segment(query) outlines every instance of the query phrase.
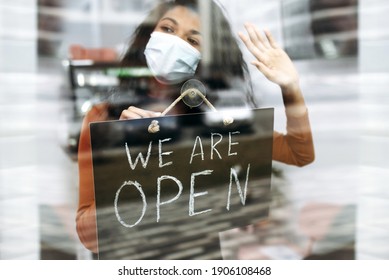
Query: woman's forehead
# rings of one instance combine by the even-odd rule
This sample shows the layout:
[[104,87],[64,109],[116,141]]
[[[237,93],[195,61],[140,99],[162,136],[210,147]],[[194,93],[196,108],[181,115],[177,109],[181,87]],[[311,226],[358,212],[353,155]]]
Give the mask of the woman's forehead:
[[188,28],[189,29],[193,29],[199,31],[201,27],[200,22],[200,17],[197,11],[194,10],[183,6],[177,6],[167,11],[161,18],[161,20],[173,20],[177,25]]

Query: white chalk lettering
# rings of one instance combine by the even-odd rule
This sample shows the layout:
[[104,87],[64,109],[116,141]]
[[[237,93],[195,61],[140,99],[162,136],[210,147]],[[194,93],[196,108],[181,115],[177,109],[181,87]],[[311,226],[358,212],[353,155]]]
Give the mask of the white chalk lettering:
[[[130,228],[135,226],[140,223],[144,216],[146,211],[147,206],[146,197],[143,191],[141,185],[137,182],[129,181],[123,183],[116,193],[114,203],[115,214],[119,222],[125,227]],[[138,220],[133,224],[129,224],[125,222],[124,222],[119,213],[118,206],[119,197],[121,192],[124,187],[128,187],[131,186],[135,186],[135,187],[139,192],[141,196],[143,204],[142,211],[140,216]]]
[[[200,137],[198,135],[195,140],[195,141],[192,152],[190,160],[190,162],[188,163],[192,164],[193,159],[195,156],[199,156],[200,155],[202,160],[204,160],[204,154],[202,142]],[[195,154],[195,150],[196,150],[197,143],[199,143],[200,153]]]
[[208,193],[208,191],[203,192],[195,193],[194,189],[195,183],[195,177],[197,176],[204,175],[208,175],[212,174],[213,170],[204,170],[204,171],[196,173],[192,173],[191,176],[190,189],[189,208],[189,216],[193,216],[205,213],[210,211],[213,209],[209,209],[198,212],[195,212],[194,206],[194,202],[195,198],[200,196],[207,195]]
[[[139,224],[144,218],[147,208],[146,196],[142,188],[141,184],[135,181],[125,181],[116,192],[114,203],[115,214],[118,221],[125,227],[131,228]],[[228,150],[220,148],[225,146],[223,141],[224,135],[220,133],[210,133],[210,145],[205,146],[210,148],[210,154],[205,155],[203,143],[200,136],[196,136],[194,141],[189,163],[190,165],[197,156],[202,161],[209,156],[210,160],[222,160],[227,157],[238,156],[238,150],[236,146],[240,144],[233,136],[240,134],[240,131],[229,132],[228,141]],[[181,196],[184,191],[183,183],[176,177],[167,175],[163,175],[156,178],[156,199],[155,203],[156,209],[156,222],[160,222],[162,208],[171,209],[167,205],[171,204],[180,199]],[[207,190],[203,191],[199,191],[198,182],[200,176],[208,176],[213,174],[214,170],[209,169],[190,174],[188,212],[189,217],[204,214],[213,211],[212,205],[199,207],[195,207],[196,201],[205,200],[209,193]],[[244,179],[239,176],[241,170],[240,164],[230,168],[229,181],[227,196],[226,209],[230,211],[232,200],[233,185],[235,185],[241,204],[245,207],[251,164],[247,164],[246,178]],[[139,218],[133,223],[127,219],[137,219],[135,218],[127,218],[123,219],[124,215],[119,211],[118,206],[121,194],[125,188],[134,188],[139,192],[142,204],[141,212]],[[151,141],[148,146],[147,152],[140,152],[136,155],[131,155],[130,148],[125,142],[125,149],[129,165],[134,171],[140,163],[145,170],[150,162],[153,142]],[[158,152],[159,168],[173,165],[172,157],[168,158],[175,152],[172,150],[166,151],[164,145],[173,138],[159,139]],[[163,183],[165,189],[169,189],[169,197],[161,196],[163,191]],[[177,191],[171,192],[173,181],[176,185]],[[243,186],[241,180],[245,180]],[[237,195],[235,201],[239,201]]]
[[159,167],[162,168],[162,167],[172,165],[173,163],[174,162],[170,161],[164,164],[162,158],[162,156],[167,155],[165,156],[172,154],[173,152],[174,151],[162,152],[162,143],[167,142],[171,140],[171,138],[167,138],[169,139],[159,140]]
[[242,191],[236,170],[233,168],[230,169],[230,181],[228,193],[227,204],[226,208],[227,208],[228,211],[230,208],[230,201],[232,185],[233,178],[234,178],[241,201],[242,205],[245,205],[247,192],[248,181],[250,168],[250,164],[248,164],[246,175],[245,186],[243,191]]
[[[157,178],[157,200],[156,204],[157,218],[157,222],[159,222],[160,218],[160,206],[168,204],[178,199],[182,193],[183,187],[182,183],[176,178],[172,176],[169,176],[165,175]],[[160,198],[161,192],[161,183],[163,180],[167,180],[168,179],[174,181],[177,185],[179,189],[179,190],[176,196],[173,198],[167,201],[161,202],[161,196]]]
[[146,168],[151,154],[152,142],[153,141],[151,141],[148,148],[146,159],[144,159],[144,157],[142,153],[139,153],[135,160],[135,162],[132,161],[130,150],[127,143],[125,143],[125,148],[128,160],[129,163],[132,170],[134,170],[137,166],[139,159],[142,163],[143,168]]
[[[217,145],[221,142],[223,138],[222,134],[218,133],[212,133],[211,136],[211,161],[213,158],[214,151],[215,151],[219,158],[219,159],[223,159],[222,158],[219,152],[216,148]],[[219,140],[216,142],[214,142],[214,137],[217,136],[219,137]]]
[[237,154],[237,152],[232,153],[231,151],[231,147],[234,145],[238,145],[240,143],[238,142],[232,142],[232,135],[239,134],[241,133],[238,131],[234,131],[236,132],[229,133],[229,145],[228,156],[236,156]]

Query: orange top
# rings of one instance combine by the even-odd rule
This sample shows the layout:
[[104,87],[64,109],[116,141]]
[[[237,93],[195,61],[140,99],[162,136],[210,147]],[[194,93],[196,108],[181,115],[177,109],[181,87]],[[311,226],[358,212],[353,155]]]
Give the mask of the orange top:
[[[108,116],[107,108],[107,104],[101,104],[92,108],[86,116],[83,122],[80,138],[78,155],[79,173],[79,204],[76,218],[77,230],[80,239],[84,246],[97,254],[96,208],[95,203],[94,190],[92,157],[90,139],[89,123],[92,122],[107,120]],[[283,134],[278,132],[274,132],[273,139],[273,160],[279,161],[288,164],[299,166],[303,166],[311,163],[314,159],[314,149],[310,125],[309,123],[308,112],[303,116],[298,118],[287,115],[287,133]]]

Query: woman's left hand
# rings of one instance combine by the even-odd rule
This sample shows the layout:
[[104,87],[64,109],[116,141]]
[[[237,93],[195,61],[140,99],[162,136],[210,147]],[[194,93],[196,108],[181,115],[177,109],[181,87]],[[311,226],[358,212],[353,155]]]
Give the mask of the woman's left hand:
[[251,63],[255,66],[264,74],[267,79],[279,85],[280,87],[285,89],[292,88],[298,85],[299,79],[298,74],[291,60],[284,50],[280,48],[269,31],[264,30],[265,38],[261,33],[259,29],[254,25],[246,22],[245,27],[249,36],[239,32],[239,36],[246,46],[256,59]]

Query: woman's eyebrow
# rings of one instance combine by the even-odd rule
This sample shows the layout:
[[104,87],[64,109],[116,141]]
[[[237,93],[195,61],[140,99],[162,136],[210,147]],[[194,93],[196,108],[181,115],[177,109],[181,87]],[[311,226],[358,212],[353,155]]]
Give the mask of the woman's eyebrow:
[[[178,21],[173,18],[169,17],[164,17],[166,18],[162,18],[160,21],[166,20],[170,21],[175,25],[179,25]],[[189,31],[192,35],[201,35],[201,32],[197,30],[193,29]]]
[[172,22],[173,24],[178,25],[178,23],[175,19],[168,17],[164,17],[166,18],[162,18],[161,21],[166,20],[168,20]]
[[197,30],[192,29],[191,31],[190,29],[190,33],[193,35],[201,35],[201,32]]

